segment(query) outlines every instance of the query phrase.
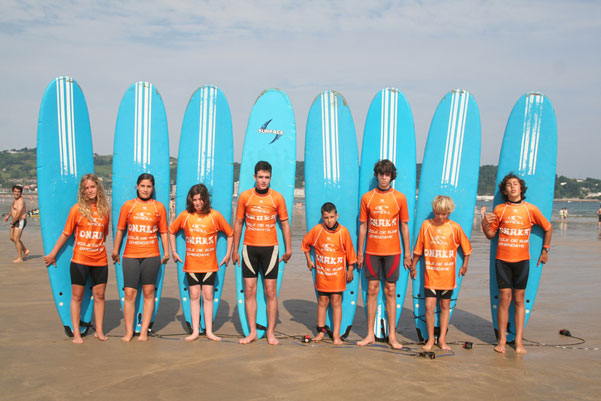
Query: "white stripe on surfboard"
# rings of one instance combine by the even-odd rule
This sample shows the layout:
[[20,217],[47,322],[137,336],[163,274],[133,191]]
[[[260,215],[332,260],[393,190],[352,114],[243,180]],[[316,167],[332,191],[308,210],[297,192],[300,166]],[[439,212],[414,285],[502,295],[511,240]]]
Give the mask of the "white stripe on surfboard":
[[322,133],[323,163],[323,176],[326,181],[334,182],[338,182],[340,178],[339,149],[339,140],[338,135],[339,131],[338,116],[338,103],[337,94],[332,91],[327,91],[321,95]]
[[465,130],[465,123],[467,115],[469,92],[461,90],[454,90],[452,95],[446,140],[441,183],[457,186],[458,182],[461,165],[461,161],[463,142]]
[[526,96],[526,102],[524,112],[524,118],[522,131],[521,148],[519,164],[519,172],[528,175],[532,175],[536,173],[536,169],[539,141],[544,99],[542,94],[533,93]]
[[133,150],[134,156],[134,162],[140,164],[145,167],[150,163],[151,145],[152,97],[152,84],[144,82],[137,82],[135,85],[135,103],[134,107],[135,111],[134,122],[134,146]]
[[[379,160],[386,159],[390,160],[396,165],[397,124],[398,114],[397,108],[398,104],[398,91],[391,88],[387,88],[382,91],[381,108],[380,146]],[[395,181],[394,180],[392,184],[393,189],[395,185]]]
[[75,132],[73,98],[73,80],[68,77],[60,77],[56,79],[57,111],[58,140],[59,146],[60,171],[61,175],[77,175],[77,168],[75,144]]
[[217,92],[216,88],[210,87],[205,87],[201,89],[199,111],[199,132],[198,153],[197,180],[205,181],[209,178],[211,186],[213,185],[214,151],[216,123],[216,98]]

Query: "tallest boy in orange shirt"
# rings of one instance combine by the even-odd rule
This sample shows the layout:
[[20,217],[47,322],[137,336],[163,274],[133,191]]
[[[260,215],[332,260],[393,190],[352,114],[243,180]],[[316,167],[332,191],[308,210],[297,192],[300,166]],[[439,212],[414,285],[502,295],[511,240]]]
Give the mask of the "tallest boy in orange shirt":
[[[288,262],[292,254],[290,227],[285,201],[282,195],[269,187],[271,179],[272,167],[267,161],[259,161],[255,166],[255,187],[240,194],[238,201],[234,231],[232,258],[233,265],[240,263],[239,246],[243,225],[246,221],[245,235],[243,245],[242,272],[244,279],[246,313],[250,332],[248,336],[240,340],[240,344],[249,344],[257,339],[256,315],[257,309],[256,290],[259,271],[263,272],[268,324],[266,335],[269,344],[274,345],[279,343],[275,336],[275,327],[277,315],[277,288],[278,266],[281,261]],[[276,224],[278,217],[280,221],[285,244],[285,252],[282,257],[278,259],[279,254]]]
[[385,293],[387,314],[389,327],[388,340],[391,347],[395,349],[401,349],[402,345],[396,340],[396,285],[399,275],[400,259],[402,251],[399,231],[402,238],[404,257],[403,264],[405,269],[409,268],[412,263],[408,223],[409,219],[406,197],[400,192],[391,187],[391,183],[396,177],[396,168],[390,160],[383,159],[374,165],[374,175],[378,181],[378,187],[364,194],[361,199],[360,222],[358,242],[358,268],[365,267],[365,275],[368,281],[367,310],[368,332],[365,338],[358,342],[358,346],[364,346],[375,342],[374,325],[380,281],[383,276],[385,280]]

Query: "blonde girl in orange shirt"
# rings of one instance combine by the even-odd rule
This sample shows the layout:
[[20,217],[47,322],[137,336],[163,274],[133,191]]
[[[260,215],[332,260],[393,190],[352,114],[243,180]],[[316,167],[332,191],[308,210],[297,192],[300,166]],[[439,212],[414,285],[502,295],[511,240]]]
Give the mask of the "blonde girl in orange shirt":
[[80,181],[78,193],[78,202],[72,207],[64,230],[50,253],[44,257],[45,265],[56,264],[56,256],[71,235],[75,233],[75,240],[70,270],[72,284],[71,309],[71,315],[73,330],[73,343],[83,343],[80,331],[80,324],[81,306],[88,274],[92,279],[93,285],[92,289],[94,300],[95,332],[94,336],[102,341],[108,340],[103,331],[103,322],[105,307],[105,292],[108,275],[108,264],[105,245],[105,241],[108,229],[110,210],[103,187],[96,175],[87,173]]

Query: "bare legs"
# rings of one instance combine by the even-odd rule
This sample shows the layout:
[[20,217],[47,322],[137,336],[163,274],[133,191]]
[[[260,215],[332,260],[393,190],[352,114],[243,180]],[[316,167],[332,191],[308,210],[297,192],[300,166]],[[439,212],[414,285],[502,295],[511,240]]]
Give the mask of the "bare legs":
[[[334,294],[319,295],[318,301],[317,320],[317,325],[324,328],[326,319],[327,308],[330,302],[332,303],[333,339],[335,345],[341,345],[343,343],[340,337],[340,331],[342,312],[341,304],[342,300],[342,295],[338,293],[332,293]],[[316,342],[321,341],[326,334],[320,331],[312,340]]]
[[73,338],[72,342],[78,344],[84,343],[82,339],[80,329],[81,309],[81,305],[85,289],[85,287],[80,285],[72,284],[72,291],[71,302],[70,306],[73,331]]
[[[249,336],[239,340],[239,344],[249,344],[257,339],[256,323],[257,303],[256,299],[257,283],[257,278],[244,278],[245,288],[245,306],[249,330]],[[266,334],[268,343],[272,345],[276,345],[280,343],[275,336],[275,328],[277,316],[277,279],[264,279],[263,281],[266,300],[266,304],[268,323]]]
[[24,261],[30,252],[25,246],[21,240],[22,230],[18,228],[11,227],[10,229],[9,236],[10,240],[14,242],[16,247],[17,253],[17,258],[11,262],[15,263],[20,263]]
[[214,341],[221,341],[221,338],[215,335],[212,330],[213,304],[213,294],[214,287],[209,285],[195,285],[189,287],[190,295],[190,303],[193,331],[191,335],[185,338],[185,341],[193,341],[199,337],[200,321],[200,296],[202,291],[203,303],[203,309],[205,317],[206,337]]
[[[367,311],[368,331],[366,337],[357,343],[359,346],[363,346],[371,344],[375,342],[374,323],[377,305],[377,298],[379,291],[380,280],[371,280],[368,282]],[[387,314],[389,329],[388,338],[389,336],[389,345],[394,349],[402,349],[402,346],[396,338],[396,283],[392,283],[386,282],[384,290],[385,292]]]
[[126,334],[121,340],[125,342],[129,342],[133,338],[134,332],[133,323],[134,325],[135,307],[135,303],[137,292],[137,288],[125,287],[124,292],[124,302],[123,306],[124,320],[126,330]]
[[106,284],[99,284],[94,286],[92,290],[93,291],[94,303],[95,328],[95,332],[94,336],[100,340],[104,341],[108,340],[103,331],[103,323],[105,308],[105,294]]
[[[81,310],[81,306],[86,287],[80,285],[72,284],[72,292],[70,308],[73,330],[73,343],[79,344],[83,343],[80,330]],[[103,334],[103,322],[105,306],[105,294],[106,284],[98,284],[93,287],[95,326],[96,332],[94,336],[100,340],[105,342],[108,338]]]
[[371,344],[375,342],[374,323],[377,305],[377,298],[379,290],[379,280],[368,280],[367,306],[366,304],[367,312],[367,335],[363,339],[356,344],[360,346],[363,346]]
[[[498,343],[494,350],[500,353],[504,353],[506,346],[506,330],[508,319],[509,309],[512,297],[512,289],[509,288],[499,289],[499,305],[497,313],[498,337]],[[525,307],[524,300],[526,291],[517,289],[513,290],[513,294],[515,309],[515,324],[516,330],[515,345],[516,353],[525,353],[527,352],[523,344],[523,331],[525,316]]]

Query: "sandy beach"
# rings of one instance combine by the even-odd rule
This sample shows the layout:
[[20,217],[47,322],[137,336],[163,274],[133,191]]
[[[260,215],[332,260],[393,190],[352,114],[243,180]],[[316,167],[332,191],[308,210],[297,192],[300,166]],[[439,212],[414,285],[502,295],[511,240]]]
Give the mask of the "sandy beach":
[[[106,295],[105,331],[110,337],[109,342],[101,342],[88,334],[83,345],[75,345],[65,336],[54,305],[43,261],[39,222],[32,221],[24,231],[23,240],[31,250],[31,257],[21,265],[11,264],[16,249],[9,240],[6,223],[0,239],[0,315],[2,319],[0,342],[1,400],[61,400],[76,397],[88,399],[141,399],[158,400],[191,399],[260,400],[335,399],[358,400],[372,399],[387,400],[441,397],[445,399],[598,399],[601,388],[601,350],[601,298],[598,293],[601,286],[601,241],[593,222],[575,223],[563,228],[555,221],[552,254],[544,272],[534,310],[525,333],[527,340],[549,344],[571,344],[579,341],[558,334],[559,329],[569,329],[573,335],[587,340],[577,347],[529,346],[527,355],[517,356],[511,347],[505,355],[493,353],[494,334],[490,318],[488,276],[488,242],[476,227],[472,236],[474,251],[449,331],[448,341],[460,343],[468,340],[476,345],[470,351],[453,344],[453,353],[438,352],[435,360],[413,356],[419,350],[410,299],[406,298],[398,332],[409,351],[394,352],[382,343],[362,349],[350,342],[340,348],[329,344],[305,345],[290,336],[301,336],[314,332],[316,303],[310,276],[299,248],[305,228],[303,212],[297,212],[293,224],[293,258],[287,267],[279,301],[278,331],[282,333],[280,346],[268,346],[265,339],[246,346],[236,344],[241,335],[235,301],[234,268],[228,268],[222,301],[214,327],[224,339],[222,343],[213,343],[203,338],[193,343],[184,342],[185,331],[176,282],[176,268],[171,260],[167,266],[163,296],[153,329],[158,336],[145,343],[121,343],[124,328],[112,265]],[[357,341],[366,331],[364,307],[360,299],[350,340]]]

